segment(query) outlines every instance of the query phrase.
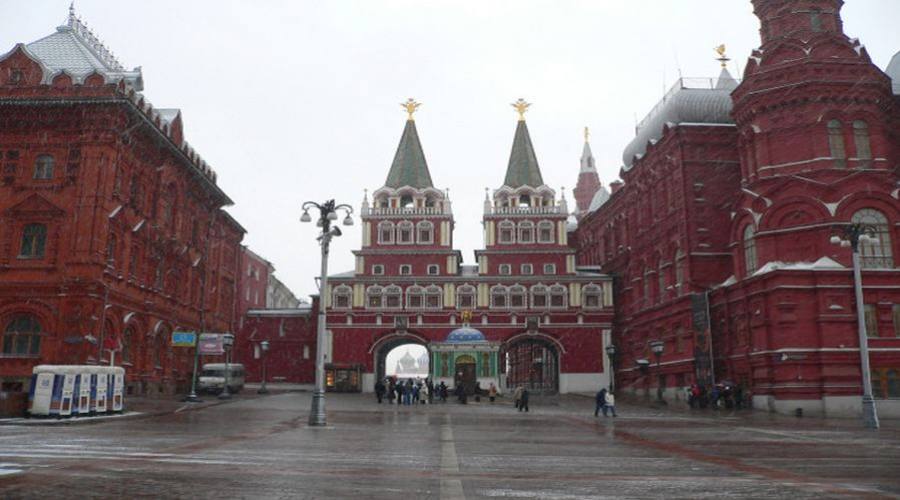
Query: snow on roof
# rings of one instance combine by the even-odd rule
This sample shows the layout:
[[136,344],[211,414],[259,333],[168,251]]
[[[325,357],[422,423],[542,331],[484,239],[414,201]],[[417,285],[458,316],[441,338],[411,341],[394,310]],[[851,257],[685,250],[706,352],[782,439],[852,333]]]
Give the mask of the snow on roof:
[[828,257],[822,257],[814,262],[787,262],[776,261],[768,262],[753,273],[753,276],[761,275],[778,270],[827,270],[846,269],[846,267]]
[[588,212],[593,212],[599,208],[608,201],[610,197],[610,192],[605,186],[601,186],[594,195],[590,203],[588,208]]
[[353,270],[349,270],[351,271],[347,271],[340,273],[329,275],[329,279],[336,278],[351,278],[355,277],[355,271]]

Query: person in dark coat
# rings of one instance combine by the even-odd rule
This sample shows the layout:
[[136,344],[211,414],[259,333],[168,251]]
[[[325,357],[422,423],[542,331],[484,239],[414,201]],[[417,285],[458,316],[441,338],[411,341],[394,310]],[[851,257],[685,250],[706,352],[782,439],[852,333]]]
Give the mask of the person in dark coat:
[[398,380],[395,386],[395,390],[397,398],[397,404],[399,405],[403,404],[403,397],[405,385],[401,380]]
[[607,390],[606,388],[602,388],[595,396],[595,411],[594,413],[595,417],[598,417],[601,410],[602,410],[605,417],[607,413],[605,405],[605,398]]
[[375,387],[375,391],[378,403],[381,404],[386,390],[385,386],[383,381],[379,379],[376,382]]
[[440,398],[442,403],[446,403],[448,396],[448,388],[442,380],[440,384],[438,387]]
[[434,392],[434,386],[433,381],[429,378],[427,378],[425,383],[427,388],[427,394],[428,404],[433,404]]
[[522,411],[524,409],[525,413],[529,411],[529,392],[527,388],[523,388],[520,401],[519,407],[519,411]]
[[392,378],[388,378],[387,392],[387,396],[389,401],[389,405],[394,403],[395,395],[395,386],[394,382]]

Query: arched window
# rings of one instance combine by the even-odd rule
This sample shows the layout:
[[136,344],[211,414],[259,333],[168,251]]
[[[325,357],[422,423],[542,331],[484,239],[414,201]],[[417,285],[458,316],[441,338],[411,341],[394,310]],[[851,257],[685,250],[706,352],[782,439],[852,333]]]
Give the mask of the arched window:
[[746,276],[752,275],[757,269],[757,258],[754,227],[751,225],[747,225],[743,232],[743,245],[745,269]]
[[666,275],[665,270],[663,265],[664,263],[661,257],[657,260],[657,267],[658,295],[658,299],[661,300],[665,298],[666,294],[666,285],[667,287],[666,279]]
[[400,309],[402,306],[402,289],[398,286],[392,285],[384,288],[384,307],[390,309]]
[[412,222],[408,221],[403,221],[397,224],[397,244],[413,244],[413,232],[414,226]]
[[457,309],[465,310],[466,309],[474,309],[476,302],[476,288],[470,285],[462,285],[457,290],[457,302],[456,300]]
[[40,354],[41,332],[41,326],[35,317],[29,314],[23,314],[13,317],[6,327],[3,336],[2,352],[4,355],[21,356],[36,356]]
[[859,161],[859,166],[862,167],[870,166],[870,161],[872,158],[870,140],[867,124],[865,121],[857,120],[853,122],[854,139],[856,152],[856,156]]
[[538,284],[531,287],[531,292],[532,308],[544,308],[548,307],[549,301],[549,291],[547,287],[543,285]]
[[677,248],[674,259],[675,271],[675,286],[676,294],[680,296],[683,290],[684,276],[684,255],[681,249]]
[[53,178],[54,160],[53,156],[46,154],[42,154],[37,157],[35,162],[34,179],[46,180]]
[[846,155],[841,122],[837,120],[831,120],[827,123],[830,154],[836,166],[842,168],[846,166]]
[[894,268],[890,228],[886,216],[878,210],[867,208],[858,211],[851,217],[851,222],[869,225],[874,229],[874,235],[877,241],[863,240],[859,241],[859,249],[861,268]]
[[527,291],[525,287],[521,285],[515,285],[509,288],[509,304],[511,308],[522,309],[527,308],[528,304],[527,295]]
[[383,221],[378,224],[378,244],[394,244],[394,223],[387,221]]
[[130,326],[124,330],[122,340],[122,346],[121,355],[122,363],[131,363],[133,355],[133,345],[132,343],[135,335],[133,328]]
[[556,284],[550,287],[550,308],[565,308],[567,305],[568,288],[563,285]]
[[424,307],[424,300],[425,290],[421,287],[417,285],[413,285],[406,289],[407,303],[407,309],[420,309]]
[[40,224],[29,224],[24,227],[19,258],[43,258],[45,253],[47,229],[46,225]]
[[518,226],[518,243],[534,243],[534,224],[529,221],[521,221]]
[[602,308],[602,288],[595,284],[589,284],[582,288],[582,304],[585,309],[597,309]]
[[513,222],[506,220],[499,222],[498,229],[499,238],[498,236],[499,243],[504,244],[511,244],[515,242],[515,225]]
[[352,305],[352,289],[346,285],[341,285],[334,288],[333,295],[332,307],[336,309],[349,309]]
[[431,285],[426,288],[425,293],[425,307],[428,309],[442,309],[442,299],[443,291],[441,287],[435,285]]
[[375,285],[376,286],[371,286],[366,289],[366,300],[367,308],[383,308],[383,291],[382,287]]
[[433,242],[434,227],[432,223],[428,221],[420,221],[417,225],[417,240],[419,244],[432,244]]
[[507,308],[509,303],[508,296],[508,292],[507,288],[501,285],[496,285],[491,288],[490,296],[491,294],[491,308]]
[[553,243],[554,241],[553,232],[554,226],[553,222],[549,221],[540,221],[538,224],[538,243]]
[[107,243],[107,259],[108,265],[113,266],[115,265],[116,257],[117,239],[116,234],[110,231]]

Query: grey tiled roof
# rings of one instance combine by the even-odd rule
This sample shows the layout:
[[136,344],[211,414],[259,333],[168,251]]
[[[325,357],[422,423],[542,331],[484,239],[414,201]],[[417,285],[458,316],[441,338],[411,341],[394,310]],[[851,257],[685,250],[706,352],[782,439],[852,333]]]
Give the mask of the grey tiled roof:
[[57,28],[56,32],[26,45],[28,52],[42,63],[50,72],[45,78],[65,71],[77,81],[95,72],[104,76],[107,82],[115,82],[124,79],[139,91],[143,89],[141,69],[126,70],[112,53],[74,13],[71,9],[67,24]]
[[730,95],[738,83],[725,68],[717,79],[680,79],[640,124],[637,128],[635,137],[623,151],[623,160],[626,170],[630,169],[635,157],[645,154],[649,142],[655,142],[661,138],[666,124],[694,123],[715,124],[734,124],[731,114],[733,103]]

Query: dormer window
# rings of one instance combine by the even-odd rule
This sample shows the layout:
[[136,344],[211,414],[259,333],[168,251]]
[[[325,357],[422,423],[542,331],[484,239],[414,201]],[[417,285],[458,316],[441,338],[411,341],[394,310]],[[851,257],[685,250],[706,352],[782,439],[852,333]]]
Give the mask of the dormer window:
[[378,223],[378,244],[394,244],[394,225],[392,222],[385,221]]
[[432,223],[428,221],[422,221],[417,224],[417,239],[419,244],[433,244],[433,238],[434,228]]
[[408,221],[402,221],[397,226],[397,243],[402,244],[413,244],[413,223]]
[[538,225],[538,243],[553,243],[553,222],[549,221],[541,221]]
[[502,244],[511,244],[515,242],[515,224],[510,221],[503,221],[499,223],[499,242]]
[[38,156],[35,162],[34,179],[45,180],[53,179],[54,158],[50,155],[44,154]]

